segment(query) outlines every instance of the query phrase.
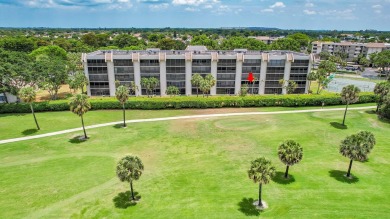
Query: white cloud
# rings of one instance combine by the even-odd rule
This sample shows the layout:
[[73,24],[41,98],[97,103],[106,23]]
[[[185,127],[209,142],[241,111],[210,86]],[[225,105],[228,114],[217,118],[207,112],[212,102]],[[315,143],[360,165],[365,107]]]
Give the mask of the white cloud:
[[164,3],[160,4],[153,4],[148,7],[153,11],[163,10],[168,8],[169,4],[167,3]]
[[199,9],[192,7],[188,7],[184,9],[186,10],[184,11],[186,11],[192,12],[199,11]]
[[206,3],[208,1],[206,0],[173,0],[172,3],[172,4],[177,5],[191,5],[195,6]]
[[308,15],[312,15],[317,14],[317,12],[313,10],[308,10],[306,9],[302,11],[304,12],[304,13]]
[[109,9],[124,9],[131,8],[133,5],[131,1],[132,0],[82,0],[84,1],[78,0],[14,0],[14,3],[17,4],[24,5],[28,7],[37,8],[80,8],[99,7],[103,7]]
[[282,2],[276,2],[276,3],[270,6],[269,8],[282,8],[286,7],[284,3]]
[[375,9],[381,9],[383,7],[381,5],[377,4],[378,5],[373,5],[372,8]]
[[328,17],[330,19],[335,19],[354,20],[358,18],[354,15],[354,10],[352,9],[346,9],[344,10],[327,10],[319,12],[318,14]]
[[305,5],[305,7],[314,7],[315,5],[311,2],[307,2]]
[[262,9],[261,12],[266,12],[270,13],[274,12],[274,10],[269,8],[265,9]]

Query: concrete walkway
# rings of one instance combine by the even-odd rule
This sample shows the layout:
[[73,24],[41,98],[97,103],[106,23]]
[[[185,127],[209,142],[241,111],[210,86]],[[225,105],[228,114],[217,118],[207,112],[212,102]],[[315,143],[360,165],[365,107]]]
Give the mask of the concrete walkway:
[[[199,115],[181,116],[160,118],[129,120],[126,121],[127,124],[136,123],[148,122],[163,121],[175,120],[186,119],[202,118],[225,117],[235,116],[258,115],[263,115],[286,114],[303,113],[316,112],[339,111],[343,111],[346,109],[343,107],[341,108],[315,109],[305,110],[293,110],[285,111],[263,112],[250,112],[236,113],[214,114]],[[3,144],[28,140],[41,138],[70,133],[84,130],[81,128],[76,128],[60,131],[43,134],[36,135],[10,139],[0,140],[0,144]],[[91,129],[109,126],[112,126],[123,123],[123,121],[116,121],[118,122],[113,122],[94,125],[84,127],[87,129]],[[377,106],[368,106],[366,107],[354,107],[348,109],[350,110],[360,110],[373,109]]]

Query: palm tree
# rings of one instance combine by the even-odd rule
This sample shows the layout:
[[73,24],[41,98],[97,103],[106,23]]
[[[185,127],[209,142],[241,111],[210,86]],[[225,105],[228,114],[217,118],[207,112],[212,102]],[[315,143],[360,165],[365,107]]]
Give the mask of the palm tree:
[[345,125],[345,120],[349,104],[357,102],[359,100],[359,96],[360,90],[359,88],[353,85],[350,85],[343,87],[341,94],[341,99],[346,105],[343,121],[342,125]]
[[370,132],[366,131],[362,131],[350,136],[348,136],[341,142],[340,146],[340,150],[339,150],[342,155],[350,159],[350,163],[346,177],[350,177],[350,173],[353,161],[363,161],[367,160],[368,156],[368,155],[373,148],[376,143],[376,141],[374,135]]
[[268,184],[273,176],[275,175],[275,168],[276,167],[272,166],[271,161],[270,161],[263,157],[261,157],[251,162],[251,166],[249,170],[248,171],[248,175],[250,179],[252,179],[254,183],[259,183],[259,197],[258,206],[261,207],[263,206],[261,197],[262,193],[262,184]]
[[285,178],[288,178],[288,174],[289,166],[291,166],[301,161],[303,156],[303,148],[300,146],[301,145],[293,140],[287,140],[280,145],[278,149],[278,154],[279,158],[286,166]]
[[126,127],[125,116],[125,104],[127,101],[129,97],[129,94],[130,92],[128,87],[121,85],[116,90],[116,97],[118,101],[122,104],[123,112],[123,127]]
[[133,188],[133,182],[134,180],[138,180],[142,174],[142,172],[144,169],[143,163],[142,163],[141,159],[136,156],[134,156],[128,155],[120,160],[117,165],[116,169],[116,173],[118,177],[122,182],[126,181],[130,183],[130,187],[132,198],[132,200],[135,200]]
[[20,100],[21,98],[23,102],[29,103],[31,109],[32,115],[33,113],[34,120],[38,130],[40,130],[40,127],[37,121],[34,111],[33,105],[33,101],[35,101],[36,95],[36,94],[35,90],[31,87],[25,87],[20,89],[19,94]]
[[380,107],[382,104],[384,100],[384,98],[390,91],[390,83],[388,82],[380,82],[375,85],[374,92],[376,96],[377,94],[377,107],[376,112],[378,112]]
[[91,106],[88,100],[88,96],[84,94],[76,94],[76,95],[72,97],[69,103],[71,111],[81,117],[82,125],[84,133],[84,138],[86,139],[88,138],[86,133],[83,119],[83,115],[91,108]]
[[195,86],[197,90],[197,96],[198,98],[199,88],[200,86],[203,79],[203,78],[200,74],[196,73],[192,76],[191,82],[192,86]]
[[[150,89],[151,89],[150,92],[151,90],[153,95],[160,82],[157,78],[153,77],[151,77],[150,79],[149,77]],[[160,94],[161,96],[161,93]]]
[[141,84],[142,88],[146,90],[146,93],[149,98],[149,92],[151,85],[149,78],[147,78],[143,77],[141,80]]

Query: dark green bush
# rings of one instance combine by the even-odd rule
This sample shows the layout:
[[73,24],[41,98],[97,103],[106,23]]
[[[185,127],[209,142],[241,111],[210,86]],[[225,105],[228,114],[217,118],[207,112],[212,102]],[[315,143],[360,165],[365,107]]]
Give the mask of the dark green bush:
[[[288,107],[311,106],[321,106],[323,102],[325,106],[334,105],[338,105],[342,104],[340,96],[337,94],[315,95],[308,94],[300,95],[291,94],[289,95],[264,95],[240,97],[238,96],[216,96],[207,98],[191,96],[189,97],[170,97],[159,98],[133,97],[126,103],[126,107],[132,109],[143,109],[147,110],[164,109],[198,108],[210,108],[233,107],[258,107],[275,106]],[[35,111],[64,111],[69,110],[68,101],[64,100],[57,100],[59,101],[42,102],[34,103],[34,107]],[[92,98],[90,99],[92,110],[111,109],[121,109],[122,107],[118,101],[112,97],[106,98]],[[29,105],[24,103],[15,103],[13,104],[0,104],[0,113],[25,113],[30,112]],[[366,92],[360,94],[360,98],[358,103],[374,103],[376,99],[375,94]]]

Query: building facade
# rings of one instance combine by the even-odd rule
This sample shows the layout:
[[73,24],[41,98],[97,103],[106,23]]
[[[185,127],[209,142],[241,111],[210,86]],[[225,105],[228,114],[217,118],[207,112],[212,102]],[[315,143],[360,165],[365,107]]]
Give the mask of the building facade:
[[355,58],[356,58],[361,54],[368,59],[369,59],[369,55],[376,52],[380,52],[384,50],[389,50],[390,48],[390,44],[380,43],[361,43],[343,42],[339,43],[329,42],[321,42],[317,41],[312,43],[312,53],[314,54],[318,54],[322,52],[322,51],[326,51],[333,55],[337,54],[338,52],[340,53],[344,53],[348,54],[347,61],[351,61]]
[[[142,78],[156,77],[160,83],[153,93],[157,95],[165,95],[168,86],[174,86],[178,87],[182,95],[195,95],[197,89],[191,85],[191,77],[196,73],[204,76],[210,73],[216,80],[216,85],[210,91],[211,95],[238,95],[242,85],[247,84],[250,93],[261,94],[287,94],[286,85],[290,80],[297,83],[296,93],[308,93],[307,75],[310,71],[313,56],[301,53],[285,51],[248,51],[244,49],[239,49],[232,51],[208,51],[204,46],[190,46],[185,50],[176,50],[164,51],[157,49],[151,49],[140,51],[98,51],[87,54],[82,54],[85,74],[89,80],[89,85],[87,91],[89,96],[115,96],[115,81],[119,81],[123,85],[129,85],[132,81],[139,89],[135,92],[135,96],[146,95],[146,90],[141,85]],[[249,83],[247,79],[250,72],[255,78],[254,83]],[[279,83],[280,79],[286,80],[284,86]]]

